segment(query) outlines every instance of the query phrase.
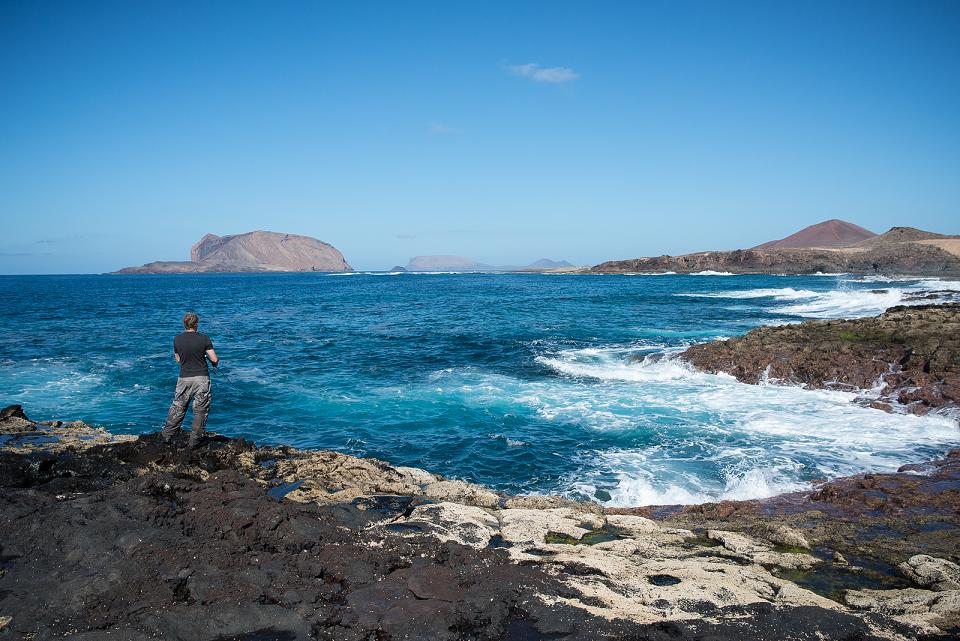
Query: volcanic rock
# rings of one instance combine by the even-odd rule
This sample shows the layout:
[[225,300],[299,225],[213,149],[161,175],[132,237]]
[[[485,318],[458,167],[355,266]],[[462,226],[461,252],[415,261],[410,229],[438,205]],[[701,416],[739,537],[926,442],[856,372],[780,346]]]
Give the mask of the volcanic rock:
[[[571,641],[634,639],[801,640],[845,638],[905,640],[920,626],[937,625],[934,619],[895,621],[879,611],[848,612],[842,605],[774,574],[777,567],[796,572],[792,556],[740,533],[746,558],[684,529],[665,526],[639,516],[607,516],[594,505],[572,503],[543,510],[429,502],[428,489],[445,481],[428,472],[327,452],[305,452],[286,447],[262,447],[212,434],[193,452],[162,442],[158,434],[89,443],[81,438],[65,442],[67,430],[97,434],[96,428],[68,422],[57,428],[35,424],[53,440],[24,449],[0,448],[0,608],[5,624],[0,639],[35,638],[217,640],[478,640],[549,639]],[[449,495],[475,501],[484,495],[465,484]],[[273,490],[303,482],[284,496]],[[937,605],[941,619],[952,611]],[[733,546],[733,532],[723,536]]]
[[[605,262],[593,267],[588,271],[595,273],[694,273],[706,271],[738,273],[796,274],[829,273],[844,273],[904,275],[960,275],[960,237],[943,235],[909,228],[895,227],[885,234],[843,246],[821,245],[815,247],[799,246],[762,246],[751,249],[739,249],[731,251],[708,251],[676,256],[667,255]],[[801,245],[818,239],[829,240],[826,236],[814,234],[810,240],[795,241]],[[836,242],[856,236],[847,233],[837,235]]]
[[140,267],[128,267],[115,272],[123,274],[207,272],[335,272],[353,271],[338,249],[329,244],[311,237],[264,231],[255,231],[237,235],[221,236],[207,234],[191,248],[191,261],[162,261],[149,263]]
[[742,336],[723,341],[692,346],[681,355],[682,359],[707,372],[727,372],[743,382],[756,383],[765,380],[804,385],[809,388],[880,389],[877,393],[864,397],[864,404],[900,404],[913,413],[923,414],[933,409],[955,407],[960,401],[960,304],[954,304],[892,307],[878,317],[835,321],[808,321],[795,325],[757,328]]
[[877,236],[877,234],[857,225],[842,220],[832,219],[805,228],[785,238],[764,243],[753,248],[757,250],[767,250],[787,248],[844,247]]
[[960,566],[950,561],[926,555],[915,555],[897,567],[901,573],[919,585],[937,591],[960,590]]

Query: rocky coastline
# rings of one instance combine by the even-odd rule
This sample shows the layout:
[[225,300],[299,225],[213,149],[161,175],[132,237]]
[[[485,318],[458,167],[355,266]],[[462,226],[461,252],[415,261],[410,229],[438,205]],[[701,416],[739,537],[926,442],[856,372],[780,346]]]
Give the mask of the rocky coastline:
[[697,368],[714,373],[727,372],[746,384],[767,381],[801,385],[815,389],[836,389],[861,392],[860,402],[891,412],[895,407],[923,415],[931,411],[955,412],[960,405],[960,303],[938,305],[896,306],[876,317],[846,320],[808,321],[799,324],[757,328],[740,337],[692,346],[680,357]]
[[665,255],[603,262],[589,269],[588,273],[695,273],[708,271],[744,274],[795,274],[840,273],[898,276],[960,276],[960,238],[906,227],[895,227],[884,234],[846,246],[834,247],[759,246],[754,248],[728,251],[705,251],[677,256]]
[[[117,436],[82,422],[32,421],[18,405],[0,411],[0,639],[253,641],[429,639],[433,640],[742,639],[950,639],[960,634],[960,448],[927,464],[819,483],[813,490],[761,500],[612,510],[559,497],[508,496],[463,481],[334,452],[263,446],[211,434],[195,452],[162,443],[156,434]],[[959,304],[892,309],[875,319],[821,322],[755,330],[741,338],[692,348],[682,358],[703,369],[728,372],[747,382],[782,381],[817,387],[875,387],[870,403],[888,411],[955,412]]]

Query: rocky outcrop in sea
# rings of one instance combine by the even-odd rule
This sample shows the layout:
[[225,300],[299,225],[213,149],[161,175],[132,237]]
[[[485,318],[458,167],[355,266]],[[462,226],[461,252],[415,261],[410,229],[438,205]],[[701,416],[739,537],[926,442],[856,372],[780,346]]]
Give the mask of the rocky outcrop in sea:
[[191,261],[156,261],[137,267],[126,267],[114,273],[125,274],[241,272],[336,272],[353,271],[341,252],[328,243],[306,236],[265,231],[254,231],[242,234],[223,236],[208,234],[191,247]]
[[960,303],[938,305],[896,306],[877,317],[846,320],[807,321],[800,324],[758,328],[738,338],[692,346],[680,357],[700,369],[731,374],[747,384],[765,381],[797,384],[816,389],[837,389],[861,392],[861,402],[890,411],[896,408],[920,414],[934,410],[955,411],[960,403]]

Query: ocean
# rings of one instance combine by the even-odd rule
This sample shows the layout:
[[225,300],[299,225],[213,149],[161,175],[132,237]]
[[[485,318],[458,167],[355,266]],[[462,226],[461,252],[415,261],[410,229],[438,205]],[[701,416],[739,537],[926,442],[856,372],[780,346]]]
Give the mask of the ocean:
[[417,467],[512,493],[560,494],[620,506],[757,498],[809,487],[816,480],[869,471],[887,471],[935,457],[960,443],[958,424],[950,417],[889,414],[850,403],[853,394],[776,385],[745,386],[729,376],[698,373],[673,358],[688,345],[739,335],[761,325],[872,315],[892,305],[960,299],[960,282],[856,276],[475,274],[431,273],[0,276],[0,404],[20,403],[34,419],[79,419],[119,433],[152,432],[161,428],[178,373],[171,342],[187,309],[200,313],[201,331],[211,336],[228,378],[214,376],[214,400],[207,429],[264,443],[331,449]]

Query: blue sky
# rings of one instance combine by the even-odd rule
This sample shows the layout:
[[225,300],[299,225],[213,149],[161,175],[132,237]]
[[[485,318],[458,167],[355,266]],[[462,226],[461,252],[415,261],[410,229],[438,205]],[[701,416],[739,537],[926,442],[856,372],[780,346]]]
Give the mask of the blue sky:
[[187,259],[190,245],[206,232],[224,234],[263,229],[311,235],[335,244],[357,269],[388,268],[418,254],[460,254],[491,264],[526,263],[545,256],[586,265],[614,258],[750,246],[830,217],[842,218],[878,231],[901,224],[960,234],[960,2],[653,3],[322,3],[0,2],[0,273],[100,272],[157,259]]

